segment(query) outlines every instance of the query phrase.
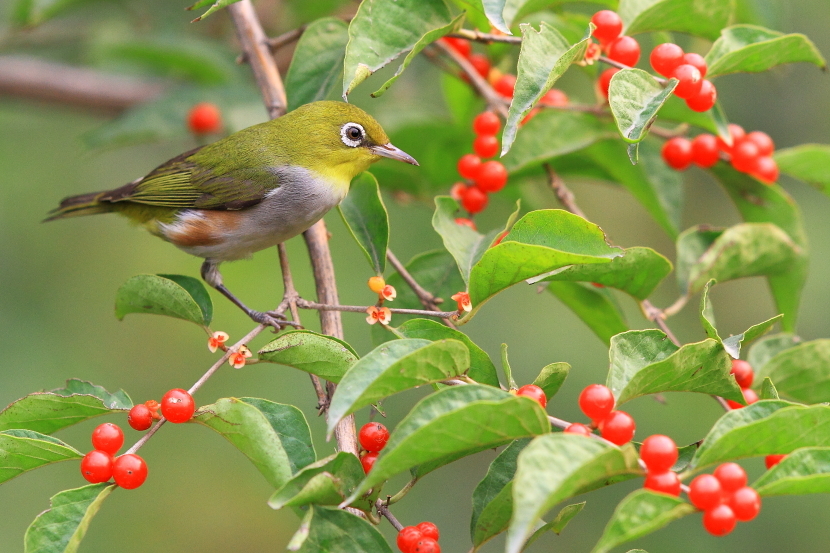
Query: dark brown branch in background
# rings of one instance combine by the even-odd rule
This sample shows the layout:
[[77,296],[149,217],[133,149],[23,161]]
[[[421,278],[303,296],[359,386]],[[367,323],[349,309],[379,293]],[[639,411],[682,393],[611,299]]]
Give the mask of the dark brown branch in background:
[[555,194],[565,209],[570,212],[583,218],[588,219],[575,202],[575,196],[565,184],[561,177],[555,172],[549,163],[545,163],[544,167],[548,177],[549,183]]
[[466,58],[441,40],[432,43],[455,62],[467,77],[475,89],[485,100],[493,111],[499,113],[502,117],[507,118],[507,101],[493,89],[493,88],[478,72]]
[[[444,301],[442,298],[437,298],[432,294],[421,286],[415,279],[406,269],[399,259],[394,255],[392,251],[387,249],[387,258],[392,266],[409,286],[417,296],[419,300],[426,309],[431,311],[440,312],[438,305]],[[444,318],[444,323],[451,328],[457,328],[448,318]]]

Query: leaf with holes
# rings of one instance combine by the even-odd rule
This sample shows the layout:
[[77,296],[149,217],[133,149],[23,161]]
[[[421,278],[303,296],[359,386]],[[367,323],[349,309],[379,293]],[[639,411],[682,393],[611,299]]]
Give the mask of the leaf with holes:
[[386,255],[389,239],[389,226],[388,213],[381,197],[377,181],[371,173],[364,172],[352,181],[348,194],[339,205],[339,211],[347,227],[363,251],[376,274],[381,276],[385,270],[386,262]]
[[258,353],[258,359],[296,368],[337,384],[345,373],[359,358],[357,354],[349,344],[334,337],[320,334],[307,330],[293,330],[281,334],[276,338],[261,348]]

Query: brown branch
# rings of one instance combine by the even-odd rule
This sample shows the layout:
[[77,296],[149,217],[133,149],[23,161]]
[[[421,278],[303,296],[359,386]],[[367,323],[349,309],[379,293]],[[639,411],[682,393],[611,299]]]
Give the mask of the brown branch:
[[544,167],[548,177],[549,184],[560,202],[566,210],[587,220],[586,216],[576,203],[574,195],[566,185],[562,178],[555,172],[549,163],[545,163]]
[[[422,287],[394,254],[391,250],[387,249],[387,258],[393,267],[414,292],[422,304],[427,310],[441,312],[437,305],[445,300],[438,298]],[[452,328],[457,328],[448,318],[443,320],[446,325]]]
[[479,94],[483,97],[493,111],[498,113],[506,120],[508,112],[507,108],[508,102],[494,90],[492,86],[482,77],[467,59],[453,48],[440,40],[432,43],[455,62],[470,81]]
[[[326,304],[314,302],[299,298],[297,301],[297,306],[302,309],[321,310],[321,315],[326,312],[346,312],[365,313],[370,306],[360,306],[333,304]],[[391,313],[438,317],[448,319],[458,316],[458,311],[438,311],[400,308],[388,308]]]
[[388,507],[383,500],[379,499],[374,503],[378,513],[379,514],[387,519],[395,529],[399,532],[403,529],[403,526],[394,515],[390,512]]
[[10,56],[0,56],[0,95],[14,96],[79,106],[117,113],[139,104],[156,98],[164,92],[168,85],[164,82],[145,80],[106,73],[93,69],[77,67],[26,56]]
[[449,35],[451,37],[464,39],[477,42],[490,43],[494,43],[521,44],[523,37],[500,34],[483,33],[479,31],[475,30],[460,29],[460,30]]

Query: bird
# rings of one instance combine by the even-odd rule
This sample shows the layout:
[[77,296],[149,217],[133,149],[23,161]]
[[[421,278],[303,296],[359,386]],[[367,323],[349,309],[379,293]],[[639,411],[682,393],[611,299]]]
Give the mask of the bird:
[[317,101],[302,106],[278,118],[243,129],[217,141],[180,154],[157,167],[145,176],[115,189],[72,196],[63,199],[44,221],[49,221],[87,215],[115,212],[189,254],[204,258],[200,276],[210,285],[239,307],[255,322],[280,328],[286,322],[280,313],[253,311],[224,285],[219,266],[223,262],[249,258],[253,253],[281,243],[305,231],[345,198],[353,178],[384,157],[419,166],[413,157],[393,145],[382,127],[371,115],[350,103],[331,101]]

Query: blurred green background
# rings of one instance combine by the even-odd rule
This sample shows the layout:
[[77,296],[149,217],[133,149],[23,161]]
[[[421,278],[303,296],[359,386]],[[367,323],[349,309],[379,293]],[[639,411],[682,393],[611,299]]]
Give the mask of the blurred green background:
[[[204,333],[195,326],[167,318],[133,315],[118,323],[113,314],[114,293],[123,282],[137,273],[176,273],[198,276],[199,261],[109,215],[43,224],[39,221],[63,196],[117,186],[140,176],[159,163],[195,145],[177,118],[165,122],[175,130],[162,140],[121,147],[89,147],[110,115],[0,96],[0,332],[5,347],[0,373],[0,407],[32,391],[60,387],[67,377],[83,378],[112,390],[124,388],[136,402],[159,397],[171,387],[189,387],[216,358],[206,350]],[[293,512],[273,512],[265,503],[272,490],[252,465],[224,439],[197,425],[167,425],[141,452],[150,466],[150,477],[142,489],[112,494],[96,517],[80,550],[85,552],[194,551],[282,551],[299,523]],[[148,68],[126,62],[112,45],[135,38],[179,41],[198,55],[211,56],[248,84],[247,67],[231,68],[235,52],[227,14],[222,12],[195,26],[179,1],[94,2],[25,33],[0,27],[0,54],[29,54],[146,76]],[[568,361],[573,367],[572,374],[547,411],[568,420],[580,420],[575,398],[582,386],[605,380],[607,349],[579,320],[547,293],[537,298],[533,287],[516,287],[494,299],[465,330],[496,359],[502,341],[510,345],[511,362],[519,383],[528,383],[547,362]],[[771,134],[779,148],[809,142],[830,143],[830,78],[812,66],[796,64],[764,74],[718,78],[718,92],[732,121]],[[699,516],[691,516],[630,545],[651,552],[826,551],[830,546],[827,496],[769,498],[756,521],[738,526],[727,538],[713,538],[702,530]],[[429,519],[440,525],[444,552],[468,551],[470,495],[495,455],[491,450],[429,474],[393,511],[405,525]],[[237,371],[224,366],[195,397],[201,405],[225,396],[257,396],[300,406],[310,420],[319,457],[334,451],[314,410],[315,399],[306,375],[277,365],[260,364]],[[830,336],[830,289],[825,285],[830,273],[830,199],[800,182],[782,181],[801,206],[812,249],[811,265],[798,331],[805,340]],[[382,76],[356,90],[351,100],[373,113],[394,137],[409,120],[446,120],[437,68],[420,57],[384,98],[373,100],[368,96]],[[588,182],[569,183],[590,219],[600,225],[617,245],[650,245],[673,260],[674,244],[631,197],[619,188]],[[84,485],[74,461],[21,476],[0,487],[0,553],[22,551],[23,532],[55,492]],[[701,438],[721,412],[709,397],[669,393],[665,406],[648,397],[635,400],[628,409],[637,419],[639,436],[665,432],[684,445]],[[586,495],[589,504],[561,535],[540,540],[530,551],[590,551],[618,499],[642,484],[636,480]],[[826,0],[757,0],[759,19],[776,30],[807,33],[826,57],[830,57],[830,11]],[[713,300],[721,329],[732,334],[776,314],[763,279],[749,279],[717,286]],[[441,245],[430,225],[431,204],[389,194],[392,248],[402,260]],[[255,309],[276,305],[282,293],[275,250],[223,267],[226,283]],[[342,303],[367,304],[373,300],[364,283],[372,272],[335,212],[327,217]],[[735,224],[739,217],[724,193],[703,172],[690,170],[686,177],[684,224]],[[343,0],[257,2],[269,34],[274,35],[323,15],[354,11],[354,4]],[[216,294],[215,326],[237,339],[252,327],[242,313]],[[294,238],[288,246],[299,291],[307,298],[315,297],[303,241]],[[346,337],[362,355],[373,347],[370,330],[360,315],[343,314]],[[228,117],[236,127],[266,119],[250,83],[249,94]],[[669,321],[683,342],[703,339],[694,304]],[[384,404],[392,427],[425,392],[412,390]],[[481,216],[480,229],[498,226],[512,209],[511,201],[502,196]],[[98,419],[60,432],[58,436],[84,451]],[[567,92],[586,101],[584,76],[574,71],[562,83]],[[539,183],[526,208],[556,207],[555,198]],[[653,303],[665,307],[678,295],[671,277],[655,294]],[[633,328],[648,327],[633,301],[620,297]],[[761,459],[746,462],[752,480],[764,469]],[[119,417],[110,419],[126,429],[128,444],[140,437]],[[7,21],[12,2],[0,2],[0,21]],[[455,177],[447,172],[446,181],[431,184],[446,191]],[[314,313],[304,312],[303,323],[317,329]],[[502,540],[494,540],[484,551],[500,551]],[[270,340],[262,334],[251,349]],[[689,45],[705,53],[706,44]],[[387,485],[393,492],[403,479]]]

